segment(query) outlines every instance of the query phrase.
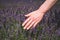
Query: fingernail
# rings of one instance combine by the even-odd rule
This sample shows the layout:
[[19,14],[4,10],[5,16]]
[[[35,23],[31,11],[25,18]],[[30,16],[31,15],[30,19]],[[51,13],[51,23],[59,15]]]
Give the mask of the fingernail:
[[27,30],[29,29],[28,27]]
[[25,14],[25,16],[26,16],[26,15]]
[[23,23],[22,26],[24,26]]
[[22,28],[25,29],[25,28],[26,27]]
[[24,15],[27,16],[29,15]]
[[30,28],[27,28],[28,31]]

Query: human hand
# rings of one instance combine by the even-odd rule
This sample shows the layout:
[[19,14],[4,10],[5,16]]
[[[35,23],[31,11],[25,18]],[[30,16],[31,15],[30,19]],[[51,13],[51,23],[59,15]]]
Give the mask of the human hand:
[[24,16],[29,17],[23,22],[22,26],[24,26],[24,29],[28,30],[32,28],[36,27],[37,24],[42,20],[44,13],[43,13],[38,10],[34,11]]

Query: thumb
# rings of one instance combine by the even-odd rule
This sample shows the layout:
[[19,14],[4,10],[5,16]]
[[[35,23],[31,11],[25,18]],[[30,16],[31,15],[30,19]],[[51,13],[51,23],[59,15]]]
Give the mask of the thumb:
[[30,14],[24,15],[27,17],[31,15],[33,13],[28,13]]

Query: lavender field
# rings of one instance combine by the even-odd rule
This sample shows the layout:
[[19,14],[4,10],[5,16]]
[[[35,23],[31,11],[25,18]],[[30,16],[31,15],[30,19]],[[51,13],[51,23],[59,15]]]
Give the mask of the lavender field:
[[25,21],[26,17],[24,15],[29,13],[38,9],[40,5],[45,1],[43,0],[44,1],[40,0],[42,1],[38,0],[33,1],[35,0],[0,0],[0,40],[60,40],[60,3],[56,3],[59,5],[56,5],[50,10],[45,14],[42,20],[37,26],[38,27],[28,30],[24,30],[22,26],[20,25]]

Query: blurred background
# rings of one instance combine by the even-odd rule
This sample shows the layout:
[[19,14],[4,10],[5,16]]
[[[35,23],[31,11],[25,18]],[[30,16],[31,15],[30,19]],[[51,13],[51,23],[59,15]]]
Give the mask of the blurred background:
[[40,6],[45,0],[0,0],[0,40],[60,40],[60,23],[59,25],[60,21],[60,2],[58,1],[52,8],[52,9],[47,12],[44,16],[42,20],[37,26],[38,27],[28,30],[24,30],[22,26],[21,27],[22,22],[24,22],[26,18],[24,15],[36,10],[40,7]]

